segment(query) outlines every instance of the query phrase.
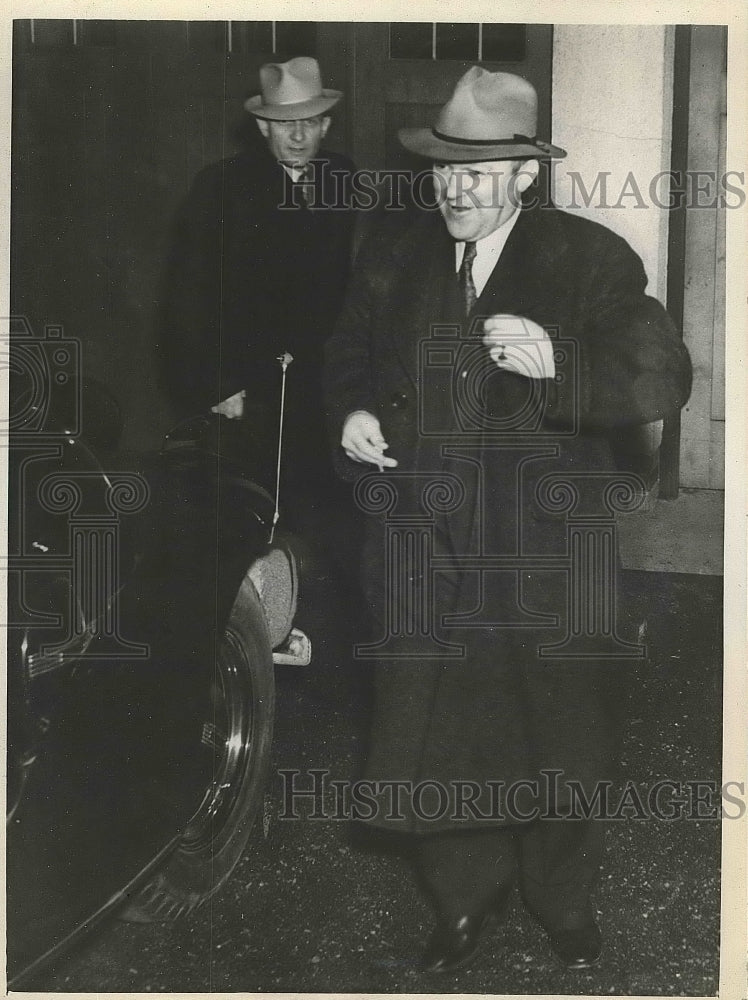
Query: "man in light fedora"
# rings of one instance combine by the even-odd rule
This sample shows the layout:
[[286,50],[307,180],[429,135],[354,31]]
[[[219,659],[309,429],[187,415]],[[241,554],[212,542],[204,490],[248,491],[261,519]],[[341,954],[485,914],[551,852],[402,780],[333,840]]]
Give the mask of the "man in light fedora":
[[303,56],[281,63],[269,63],[260,69],[261,93],[248,99],[244,106],[257,128],[249,132],[256,139],[235,155],[200,171],[176,218],[164,289],[161,323],[165,385],[183,418],[211,410],[224,416],[248,439],[257,477],[273,482],[281,371],[277,358],[288,351],[294,360],[288,371],[284,474],[288,476],[284,497],[287,509],[298,500],[320,505],[314,488],[324,491],[333,479],[323,417],[321,378],[324,339],[330,334],[342,300],[350,267],[353,215],[343,199],[353,165],[346,157],[320,148],[331,123],[330,113],[342,97],[341,91],[324,88],[316,59]]
[[602,940],[591,895],[603,855],[604,806],[597,817],[593,805],[614,777],[625,668],[639,652],[614,614],[615,556],[603,546],[580,564],[566,536],[575,518],[609,519],[616,475],[610,442],[622,429],[669,417],[684,405],[690,390],[690,362],[664,307],[645,293],[647,279],[638,255],[609,229],[529,197],[541,160],[564,156],[564,150],[536,137],[537,101],[533,86],[518,76],[473,67],[460,80],[433,127],[400,130],[402,145],[431,162],[439,207],[410,219],[393,213],[362,247],[335,333],[327,345],[327,406],[341,445],[336,457],[340,475],[357,480],[357,495],[368,516],[362,576],[374,619],[373,642],[360,653],[376,659],[376,701],[365,777],[378,805],[357,815],[376,827],[402,834],[436,910],[436,924],[422,961],[429,972],[449,972],[472,959],[491,921],[507,912],[517,881],[525,904],[546,932],[551,947],[567,968],[584,969],[598,961]]

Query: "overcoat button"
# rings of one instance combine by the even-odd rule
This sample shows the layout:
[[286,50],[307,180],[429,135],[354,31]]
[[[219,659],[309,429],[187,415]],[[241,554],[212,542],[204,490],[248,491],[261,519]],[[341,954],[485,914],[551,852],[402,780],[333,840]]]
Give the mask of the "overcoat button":
[[392,407],[399,409],[405,408],[408,404],[408,398],[406,394],[402,393],[394,393],[391,398],[391,403]]

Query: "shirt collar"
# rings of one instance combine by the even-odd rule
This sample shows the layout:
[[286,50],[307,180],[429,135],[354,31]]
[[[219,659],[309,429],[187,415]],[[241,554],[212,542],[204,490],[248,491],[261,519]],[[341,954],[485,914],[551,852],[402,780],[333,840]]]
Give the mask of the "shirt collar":
[[303,167],[294,167],[286,164],[280,161],[277,161],[283,169],[294,182],[298,181],[304,169]]

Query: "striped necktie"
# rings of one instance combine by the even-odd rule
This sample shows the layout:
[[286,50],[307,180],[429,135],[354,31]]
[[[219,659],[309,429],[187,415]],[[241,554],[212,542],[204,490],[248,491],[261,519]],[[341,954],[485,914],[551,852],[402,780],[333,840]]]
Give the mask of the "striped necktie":
[[302,195],[307,206],[312,206],[315,200],[314,177],[314,169],[307,163],[303,168],[299,176],[298,181],[302,186]]
[[477,252],[476,242],[472,241],[466,241],[465,243],[463,259],[458,274],[458,280],[466,315],[470,314],[476,303],[477,299],[477,294],[472,274],[472,265]]

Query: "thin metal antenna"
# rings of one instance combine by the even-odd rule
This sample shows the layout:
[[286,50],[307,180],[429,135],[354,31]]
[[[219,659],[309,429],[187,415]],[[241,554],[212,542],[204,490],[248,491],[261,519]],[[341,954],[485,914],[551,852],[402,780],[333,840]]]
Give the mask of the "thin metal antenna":
[[272,544],[276,525],[279,519],[279,499],[284,421],[286,378],[287,368],[293,361],[293,357],[289,352],[285,352],[276,359],[281,365],[282,373],[282,379],[280,405],[276,476],[275,506],[272,525],[268,544]]

